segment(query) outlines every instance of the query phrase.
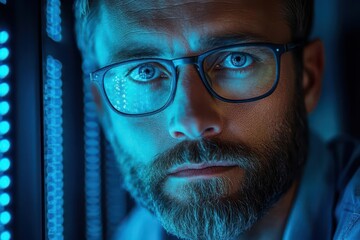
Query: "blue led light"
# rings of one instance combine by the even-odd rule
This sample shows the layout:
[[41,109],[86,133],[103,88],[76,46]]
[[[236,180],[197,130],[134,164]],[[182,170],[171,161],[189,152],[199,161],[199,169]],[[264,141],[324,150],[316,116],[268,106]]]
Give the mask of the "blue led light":
[[0,223],[4,224],[4,225],[9,223],[11,219],[11,214],[7,211],[5,211],[1,213],[0,216]]
[[9,67],[6,65],[0,65],[0,78],[5,78],[7,75],[8,77],[8,75],[10,71]]
[[11,163],[9,159],[7,158],[2,158],[0,161],[0,171],[7,171],[10,167]]
[[10,106],[8,102],[4,101],[2,102],[0,102],[0,114],[3,115],[7,114],[9,112],[10,108]]
[[8,83],[1,83],[0,86],[0,97],[3,97],[9,93],[10,88]]
[[9,35],[7,31],[0,31],[0,44],[2,44],[6,42],[7,42],[8,38],[9,40]]
[[114,234],[117,230],[119,225],[125,214],[127,210],[127,204],[123,204],[126,199],[126,195],[123,189],[117,187],[123,184],[119,176],[118,165],[114,152],[111,146],[111,144],[107,143],[104,151],[105,155],[104,161],[105,163],[105,168],[101,171],[105,172],[105,191],[102,191],[105,193],[106,205],[106,223],[107,235],[105,239],[112,239]]
[[0,188],[4,189],[10,186],[11,181],[10,178],[6,175],[2,175],[4,176],[0,177]]
[[47,221],[47,231],[49,239],[63,239],[63,203],[64,205],[63,196],[63,138],[62,136],[63,130],[62,126],[63,122],[62,117],[62,82],[61,75],[62,63],[51,56],[48,56],[46,62],[46,77],[44,85],[44,119],[45,125],[44,129],[45,135],[45,169],[46,195],[47,207],[46,211]]
[[85,151],[85,184],[86,206],[86,239],[102,239],[101,198],[101,164],[100,151],[101,153],[100,145],[100,130],[96,115],[96,108],[92,98],[89,81],[85,77],[84,82],[84,106],[85,124],[84,129]]
[[10,202],[10,195],[7,193],[2,193],[0,196],[0,205],[5,206],[9,204]]
[[3,139],[1,140],[0,141],[0,152],[4,153],[8,151],[9,150],[11,145],[9,140],[7,139]]
[[7,121],[1,121],[0,124],[0,134],[4,134],[3,135],[9,132],[10,128],[10,123]]
[[6,231],[2,232],[0,236],[0,240],[10,240],[11,239],[11,235],[9,231]]
[[4,98],[9,93],[10,89],[10,82],[8,76],[10,73],[10,68],[7,64],[8,58],[10,54],[11,50],[7,45],[10,36],[8,32],[0,29],[0,100],[1,98],[0,105],[0,240],[8,240],[12,238],[11,234],[8,229],[7,225],[10,221],[12,216],[11,215],[7,208],[10,203],[11,199],[10,193],[7,192],[11,189],[7,189],[11,184],[11,179],[7,172],[5,172],[9,170],[11,163],[10,159],[7,155],[11,147],[11,143],[12,139],[9,139],[10,135],[11,126],[10,122],[5,115],[9,114],[10,108],[10,103],[8,99]]
[[9,54],[9,52],[8,48],[4,47],[2,48],[0,48],[0,60],[6,60],[4,59],[8,58]]
[[60,8],[61,4],[60,0],[49,0],[47,1],[46,14],[46,21],[47,19],[46,31],[49,37],[55,41],[57,42],[61,41],[62,37],[61,18],[61,10]]

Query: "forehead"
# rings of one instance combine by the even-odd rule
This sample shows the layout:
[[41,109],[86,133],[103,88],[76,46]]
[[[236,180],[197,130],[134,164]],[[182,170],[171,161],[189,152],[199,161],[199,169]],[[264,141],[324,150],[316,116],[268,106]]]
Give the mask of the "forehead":
[[145,20],[160,19],[168,19],[168,18],[184,20],[193,18],[194,15],[208,16],[208,17],[221,15],[225,12],[244,11],[255,9],[260,13],[263,11],[268,12],[275,9],[279,9],[282,4],[282,0],[230,0],[226,1],[212,0],[199,0],[195,1],[189,0],[176,0],[178,1],[170,0],[165,1],[163,0],[145,0],[141,1],[125,0],[120,1],[116,0],[104,0],[104,10],[111,12],[113,16],[117,16],[121,15],[129,20],[139,19],[140,18]]
[[[145,46],[156,46],[174,57],[178,54],[190,54],[204,51],[210,46],[201,45],[203,39],[221,36],[233,36],[238,35],[256,38],[262,41],[283,42],[285,37],[290,38],[290,32],[283,14],[282,0],[245,0],[227,1],[205,0],[197,1],[185,0],[181,1],[167,0],[151,1],[147,0],[139,1],[127,0],[123,1],[109,0],[104,0],[100,7],[100,22],[97,29],[97,51],[103,53],[120,51],[122,47]],[[108,48],[117,48],[104,51],[104,46]],[[184,51],[180,53],[180,49]]]

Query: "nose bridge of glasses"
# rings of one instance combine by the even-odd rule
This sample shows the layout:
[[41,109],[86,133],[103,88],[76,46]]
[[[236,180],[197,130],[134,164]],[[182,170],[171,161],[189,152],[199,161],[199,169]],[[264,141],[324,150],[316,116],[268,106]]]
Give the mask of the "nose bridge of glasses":
[[185,57],[174,59],[172,61],[176,70],[177,78],[179,77],[179,67],[183,65],[193,65],[195,68],[198,74],[201,79],[202,82],[203,80],[201,76],[201,67],[199,61],[199,57],[197,56],[191,56],[189,57]]
[[175,67],[176,68],[181,65],[189,64],[193,64],[194,65],[198,68],[199,67],[198,64],[198,58],[197,56],[193,56],[191,57],[186,57],[174,59],[172,61]]
[[[177,89],[178,90],[173,104],[169,122],[169,131],[171,136],[176,139],[186,139],[191,140],[214,136],[218,134],[222,131],[222,120],[217,110],[211,102],[210,97],[205,97],[206,91],[205,87],[199,81],[203,82],[199,69],[200,67],[199,58],[195,56],[196,57],[185,57],[172,60],[176,69],[181,66],[190,64],[195,66],[196,70],[191,66],[182,67],[182,72],[178,77],[182,79],[177,83],[180,83]],[[193,78],[192,78],[197,70],[199,80],[198,78],[194,84]]]
[[[186,57],[174,59],[172,61],[176,70],[176,78],[179,78],[179,67],[185,65],[190,65],[194,66],[198,76],[206,89],[207,87],[205,81],[204,83],[203,75],[201,67],[202,67],[199,58],[199,56],[193,56],[189,57]],[[186,73],[185,76],[187,75]],[[191,82],[193,82],[192,80]]]

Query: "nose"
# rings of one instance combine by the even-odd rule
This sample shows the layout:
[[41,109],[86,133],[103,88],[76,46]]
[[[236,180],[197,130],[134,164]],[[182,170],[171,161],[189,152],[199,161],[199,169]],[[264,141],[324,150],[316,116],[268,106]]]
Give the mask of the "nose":
[[222,119],[218,105],[216,104],[216,100],[211,96],[202,82],[198,73],[194,66],[190,65],[178,67],[178,77],[177,88],[173,103],[171,104],[170,109],[169,132],[172,137],[179,140],[194,140],[204,138],[211,138],[221,133],[223,124]]

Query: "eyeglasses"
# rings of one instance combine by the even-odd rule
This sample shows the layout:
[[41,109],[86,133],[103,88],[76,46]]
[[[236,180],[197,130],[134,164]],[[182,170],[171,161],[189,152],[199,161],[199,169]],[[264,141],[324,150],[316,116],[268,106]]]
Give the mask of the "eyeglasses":
[[300,45],[293,43],[283,44],[261,43],[246,43],[216,48],[196,56],[179,58],[170,60],[157,58],[148,58],[119,62],[100,69],[90,74],[90,79],[100,86],[101,90],[114,110],[123,115],[132,116],[148,116],[164,110],[174,99],[178,78],[177,67],[186,64],[193,64],[196,68],[202,82],[210,94],[221,101],[232,103],[241,103],[255,101],[266,97],[273,93],[279,81],[280,65],[280,58],[283,53],[292,50]]

